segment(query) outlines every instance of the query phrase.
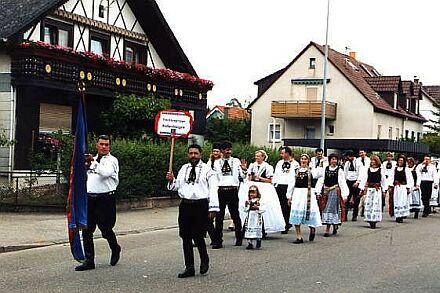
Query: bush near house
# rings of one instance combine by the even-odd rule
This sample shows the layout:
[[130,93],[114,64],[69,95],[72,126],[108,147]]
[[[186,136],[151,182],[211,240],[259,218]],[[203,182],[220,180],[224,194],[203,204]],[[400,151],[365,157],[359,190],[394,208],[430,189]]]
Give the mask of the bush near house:
[[[121,199],[126,198],[137,198],[157,196],[166,196],[174,194],[167,190],[166,185],[165,175],[168,169],[169,160],[170,144],[169,140],[158,143],[144,140],[116,139],[112,142],[111,153],[118,158],[120,167],[120,182],[117,192],[117,197]],[[70,173],[70,162],[73,144],[73,139],[72,135],[66,135],[58,133],[53,135],[57,141],[58,149],[61,155],[61,170],[64,176],[68,177]],[[187,162],[187,149],[188,145],[186,140],[176,140],[174,152],[173,170],[176,176],[181,166]],[[233,148],[233,156],[238,158],[247,160],[249,164],[254,161],[255,151],[262,148],[247,144],[234,143]],[[56,171],[56,160],[41,160],[41,156],[36,155],[42,163],[34,162],[34,170],[42,169]],[[268,163],[274,166],[279,159],[278,151],[265,148],[263,148],[268,154]],[[206,162],[209,158],[212,147],[212,143],[206,143],[203,147],[203,160]],[[89,137],[89,153],[95,153],[95,145],[96,137]],[[295,158],[299,158],[300,152],[295,150]],[[57,158],[53,154],[50,158]]]

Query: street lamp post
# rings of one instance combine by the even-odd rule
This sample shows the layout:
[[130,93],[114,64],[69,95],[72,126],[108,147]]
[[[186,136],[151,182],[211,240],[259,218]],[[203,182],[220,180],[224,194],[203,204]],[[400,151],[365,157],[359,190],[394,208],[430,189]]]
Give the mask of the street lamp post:
[[327,7],[326,33],[325,44],[324,53],[325,57],[324,62],[324,66],[323,87],[322,108],[321,119],[321,129],[320,144],[320,148],[324,150],[325,148],[325,130],[326,124],[325,120],[326,112],[326,99],[327,81],[328,59],[328,38],[329,22],[330,0],[328,0]]

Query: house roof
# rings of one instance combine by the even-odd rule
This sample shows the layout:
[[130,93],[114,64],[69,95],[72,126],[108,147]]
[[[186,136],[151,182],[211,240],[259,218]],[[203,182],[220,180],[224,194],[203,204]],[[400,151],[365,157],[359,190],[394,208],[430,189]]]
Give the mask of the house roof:
[[[155,0],[127,0],[128,4],[162,60],[165,66],[170,69],[184,73],[188,73],[194,76],[198,76],[181,47],[159,8]],[[67,2],[69,0],[0,0],[0,35],[0,39],[10,39],[16,37],[27,30],[46,16]]]
[[440,100],[440,86],[423,86],[423,90],[424,90],[432,97],[438,100]]
[[[336,67],[363,96],[372,104],[375,109],[375,111],[387,113],[419,121],[426,121],[423,116],[408,112],[401,108],[395,109],[386,102],[373,88],[366,80],[370,78],[381,78],[377,71],[373,66],[360,62],[356,59],[348,55],[343,54],[329,48],[328,53],[328,61]],[[312,46],[316,47],[324,56],[324,47],[314,42],[310,42],[288,65],[279,72],[277,72],[278,77],[282,75],[302,54]],[[250,108],[264,92],[263,92],[249,105]],[[266,90],[275,82],[276,79],[266,86]],[[394,77],[390,77],[392,80]]]
[[217,110],[218,110],[224,114],[226,112],[229,119],[248,119],[250,116],[249,112],[245,109],[238,107],[234,107],[222,106],[218,105],[211,109],[208,114],[207,119],[213,113]]
[[377,76],[373,77],[365,77],[365,79],[370,86],[377,92],[391,92],[398,93],[399,91],[399,85],[401,81],[401,77],[399,76]]

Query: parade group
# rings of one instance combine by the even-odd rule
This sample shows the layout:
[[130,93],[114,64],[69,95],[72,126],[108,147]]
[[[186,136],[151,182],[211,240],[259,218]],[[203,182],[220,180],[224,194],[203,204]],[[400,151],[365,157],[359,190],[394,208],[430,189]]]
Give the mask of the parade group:
[[437,169],[431,162],[431,156],[425,155],[422,162],[400,154],[395,161],[392,153],[386,153],[386,159],[382,162],[378,155],[367,156],[366,150],[360,149],[357,158],[352,150],[346,151],[342,156],[331,154],[325,157],[322,149],[316,149],[314,158],[302,153],[297,162],[290,147],[280,147],[280,159],[274,168],[266,162],[268,157],[264,150],[255,151],[255,162],[248,165],[246,161],[232,157],[232,145],[229,141],[221,144],[214,144],[210,159],[206,164],[201,161],[201,146],[191,145],[188,149],[189,163],[182,166],[176,178],[172,172],[167,172],[168,188],[177,191],[182,200],[179,209],[179,234],[183,241],[184,255],[186,270],[178,275],[179,279],[195,275],[193,247],[197,247],[201,258],[200,274],[207,273],[209,266],[209,259],[206,249],[205,239],[207,231],[210,237],[212,250],[223,248],[223,224],[226,212],[229,211],[235,232],[236,246],[241,246],[244,238],[248,241],[246,249],[260,248],[262,239],[269,233],[278,233],[287,234],[290,228],[294,225],[296,237],[292,243],[299,244],[304,243],[300,225],[307,225],[310,230],[308,240],[314,241],[317,228],[325,225],[324,238],[338,233],[338,228],[348,217],[348,212],[352,209],[351,220],[356,222],[359,215],[373,230],[381,222],[386,200],[388,200],[388,212],[399,224],[413,213],[416,220],[422,212],[422,217],[427,217],[431,212],[432,207],[438,205],[438,191],[439,177]]
[[[374,229],[381,220],[387,198],[389,214],[400,224],[414,212],[414,218],[418,218],[420,211],[425,218],[430,214],[432,207],[438,206],[439,174],[429,155],[424,156],[423,161],[419,162],[413,158],[399,155],[395,161],[392,153],[387,153],[383,163],[377,155],[368,156],[364,149],[360,149],[357,159],[353,151],[346,151],[341,159],[336,153],[324,157],[322,149],[316,149],[314,158],[303,153],[296,162],[291,147],[280,147],[280,159],[274,168],[266,162],[268,156],[264,150],[255,151],[255,162],[250,164],[232,156],[232,143],[214,144],[209,161],[205,164],[202,160],[202,148],[195,143],[188,147],[188,163],[181,167],[176,178],[172,170],[166,172],[167,188],[177,192],[181,198],[178,217],[179,235],[182,239],[185,265],[185,270],[177,276],[181,278],[195,276],[194,257],[194,246],[198,250],[200,257],[200,274],[206,274],[209,269],[209,258],[204,238],[209,234],[212,249],[223,249],[223,227],[226,210],[230,214],[235,232],[235,246],[242,246],[243,238],[248,241],[246,248],[250,250],[262,247],[262,240],[270,233],[287,234],[291,227],[295,228],[294,244],[304,243],[300,225],[307,225],[310,230],[308,240],[314,241],[317,227],[325,225],[324,238],[336,234],[340,226],[348,217],[348,211],[352,210],[351,221],[357,221],[358,215]],[[111,248],[110,266],[114,266],[119,262],[122,250],[113,231],[116,220],[116,199],[115,192],[119,182],[119,166],[117,158],[110,154],[111,142],[107,135],[100,135],[96,143],[97,155],[86,155],[88,205],[87,210],[87,227],[82,230],[85,261],[74,270],[83,271],[95,269],[95,254],[93,236],[97,226]]]

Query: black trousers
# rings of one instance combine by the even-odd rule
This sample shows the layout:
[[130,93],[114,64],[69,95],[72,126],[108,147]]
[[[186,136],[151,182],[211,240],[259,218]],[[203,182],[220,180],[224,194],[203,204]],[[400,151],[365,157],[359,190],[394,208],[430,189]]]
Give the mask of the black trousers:
[[94,250],[93,233],[95,232],[97,225],[102,234],[102,237],[106,239],[111,250],[119,249],[119,246],[113,228],[116,222],[116,200],[115,195],[106,195],[101,197],[88,197],[88,210],[87,229],[83,230],[82,234],[86,260],[90,262],[94,262],[94,257],[95,253]]
[[229,190],[224,190],[219,188],[218,192],[220,211],[217,215],[215,219],[215,226],[213,235],[214,237],[213,244],[222,244],[223,240],[223,225],[225,213],[226,206],[228,207],[230,215],[233,221],[235,230],[235,234],[237,241],[242,241],[242,228],[240,216],[239,211],[239,205],[238,188]]
[[277,185],[276,190],[279,200],[282,212],[286,225],[286,230],[289,226],[290,208],[288,205],[288,200],[286,196],[288,185]]
[[422,201],[424,206],[424,210],[423,214],[427,216],[430,212],[431,211],[429,203],[430,203],[430,197],[431,199],[433,181],[421,181],[421,185],[420,185]]
[[[352,217],[354,218],[358,216],[358,212],[360,200],[360,189],[357,187],[352,186],[357,182],[348,180],[346,182],[349,188],[349,193],[345,206],[346,220],[347,218],[349,208],[353,208],[353,212]],[[350,202],[354,202],[354,205],[351,205]]]
[[209,259],[204,238],[206,234],[208,226],[208,200],[204,199],[191,201],[182,200],[179,209],[178,224],[179,222],[179,235],[182,239],[183,243],[184,259],[186,268],[190,269],[194,269],[194,262],[193,239],[198,249],[201,261],[203,263],[209,262]]

